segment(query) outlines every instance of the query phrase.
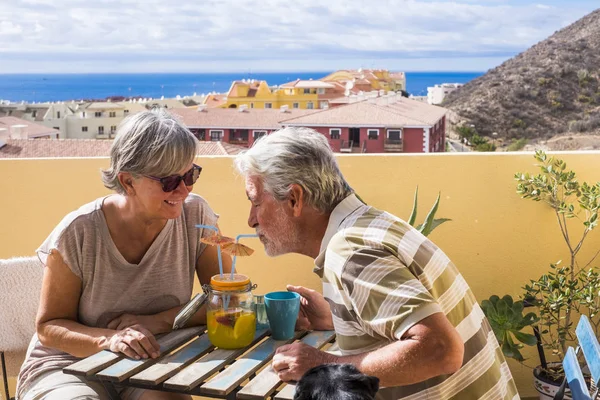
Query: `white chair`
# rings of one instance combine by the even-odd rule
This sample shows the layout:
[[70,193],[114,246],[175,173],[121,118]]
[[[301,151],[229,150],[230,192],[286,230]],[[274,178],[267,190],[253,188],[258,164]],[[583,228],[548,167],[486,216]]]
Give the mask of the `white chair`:
[[35,331],[35,319],[39,301],[43,271],[43,265],[37,257],[22,257],[4,260],[0,260],[0,353],[2,376],[6,398],[10,399],[7,380],[7,376],[16,377],[23,361],[31,338]]

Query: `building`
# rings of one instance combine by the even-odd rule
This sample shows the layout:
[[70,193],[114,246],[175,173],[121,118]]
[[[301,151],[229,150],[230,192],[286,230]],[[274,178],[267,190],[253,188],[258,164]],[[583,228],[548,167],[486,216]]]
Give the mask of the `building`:
[[226,108],[209,108],[205,106],[200,106],[196,109],[188,108],[170,110],[173,114],[178,115],[181,119],[200,141],[207,142],[221,142],[249,147],[253,144],[256,139],[282,127],[281,121],[294,117],[304,116],[317,110],[290,109],[284,105],[280,109],[248,108],[245,104],[236,109]]
[[161,107],[169,109],[176,107],[185,107],[184,103],[188,98],[181,99],[138,99],[120,102],[103,101],[99,102],[66,102],[31,104],[0,104],[0,116],[13,116],[49,127],[59,131],[59,138],[90,139],[109,139],[113,138],[118,125],[127,115],[154,107]]
[[406,77],[404,72],[391,72],[387,70],[379,69],[360,69],[356,70],[339,70],[319,80],[326,82],[338,82],[364,92],[369,92],[375,90],[380,90],[396,92],[406,90]]
[[406,78],[404,72],[396,72],[392,73],[386,70],[359,70],[340,70],[318,80],[297,80],[283,84],[279,86],[269,87],[266,81],[248,80],[234,81],[226,94],[211,94],[207,96],[203,104],[210,108],[236,108],[245,104],[249,109],[259,108],[279,108],[285,105],[291,109],[324,109],[350,103],[349,96],[376,91],[382,93],[402,91],[406,89]]
[[147,109],[143,103],[131,102],[116,103],[108,102],[92,102],[77,104],[73,109],[73,113],[67,117],[66,132],[67,130],[67,138],[80,139],[110,139],[114,138],[118,125],[125,117],[131,113],[135,113]]
[[11,116],[6,117],[0,117],[0,140],[6,141],[8,139],[58,139],[60,132],[57,130],[35,122]]
[[338,85],[317,80],[298,80],[293,81],[276,87],[269,87],[266,81],[245,80],[233,82],[227,94],[220,98],[215,95],[211,98],[207,98],[205,104],[210,108],[218,107],[225,108],[237,108],[244,105],[251,109],[260,109],[279,108],[286,106],[291,109],[313,109],[329,107],[328,98],[343,96],[344,91],[339,89]]
[[444,84],[437,85],[437,84],[433,87],[427,87],[427,100],[428,104],[435,105],[442,104],[446,96],[450,93],[463,86],[463,84],[457,83],[442,83]]
[[359,95],[352,95],[349,104],[318,110],[291,109],[286,106],[276,109],[251,109],[244,105],[237,109],[210,108],[203,106],[197,109],[172,109],[201,141],[218,141],[250,147],[256,139],[275,130],[288,126],[311,127],[327,137],[331,146],[336,152],[369,153],[402,152],[406,153],[439,152],[445,151],[445,117],[447,109],[408,99],[394,93],[382,96],[377,92]]
[[[67,157],[109,157],[112,141],[91,139],[87,140],[83,139],[33,140],[29,139],[7,139],[5,140],[0,140],[0,158],[44,158]],[[216,142],[203,142],[199,144],[197,154],[201,156],[228,155],[235,155],[246,148],[226,143]]]
[[296,126],[313,128],[327,137],[333,150],[339,152],[382,153],[390,152],[415,153],[445,152],[445,121],[446,109],[416,101],[392,93],[381,97],[372,97],[365,100],[299,117],[287,119],[281,122],[283,126]]

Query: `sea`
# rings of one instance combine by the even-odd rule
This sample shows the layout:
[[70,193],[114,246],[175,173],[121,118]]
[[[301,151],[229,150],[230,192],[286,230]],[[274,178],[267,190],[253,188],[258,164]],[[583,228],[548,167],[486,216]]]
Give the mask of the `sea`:
[[[316,71],[317,72],[241,73],[176,73],[110,74],[0,74],[0,100],[31,103],[89,99],[104,99],[114,96],[154,98],[171,98],[205,94],[213,92],[221,93],[229,90],[232,81],[244,79],[266,80],[270,86],[278,85],[298,79],[320,79],[333,71]],[[411,95],[422,96],[427,95],[427,87],[443,83],[465,83],[484,74],[484,72],[406,72],[407,90]]]

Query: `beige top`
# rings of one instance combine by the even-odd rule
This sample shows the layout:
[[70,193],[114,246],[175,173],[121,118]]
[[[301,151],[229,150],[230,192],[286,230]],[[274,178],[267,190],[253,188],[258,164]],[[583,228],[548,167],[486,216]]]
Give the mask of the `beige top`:
[[[196,228],[196,224],[216,225],[218,217],[203,198],[191,193],[186,199],[180,217],[168,221],[138,264],[132,264],[125,260],[112,240],[102,209],[104,198],[98,199],[67,215],[44,242],[37,251],[41,261],[46,264],[47,257],[52,250],[57,250],[73,273],[82,280],[82,291],[79,303],[78,321],[87,326],[105,328],[110,321],[123,313],[140,314],[155,314],[186,303],[190,298],[192,293],[196,263],[206,245],[199,241],[200,237],[209,235],[214,232]],[[27,383],[42,373],[55,369],[61,369],[79,360],[79,358],[55,349],[42,346],[35,334],[19,375],[18,394],[27,388]]]

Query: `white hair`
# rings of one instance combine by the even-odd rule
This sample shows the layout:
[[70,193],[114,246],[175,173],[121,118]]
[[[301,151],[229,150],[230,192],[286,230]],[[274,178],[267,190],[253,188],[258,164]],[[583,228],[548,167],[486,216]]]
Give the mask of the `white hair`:
[[125,195],[125,191],[118,179],[119,172],[131,172],[134,176],[147,175],[162,177],[178,173],[192,162],[197,152],[197,140],[191,132],[171,114],[161,108],[157,108],[133,114],[124,119],[118,127],[117,134],[110,151],[111,162],[109,168],[102,171],[102,178],[104,186]]
[[248,150],[236,156],[235,163],[237,170],[244,176],[254,176],[260,179],[266,191],[279,201],[286,199],[292,184],[298,184],[303,188],[306,203],[323,213],[329,213],[346,197],[352,193],[352,189],[348,185],[341,172],[327,139],[321,134],[313,129],[303,128],[287,127],[261,138]]

